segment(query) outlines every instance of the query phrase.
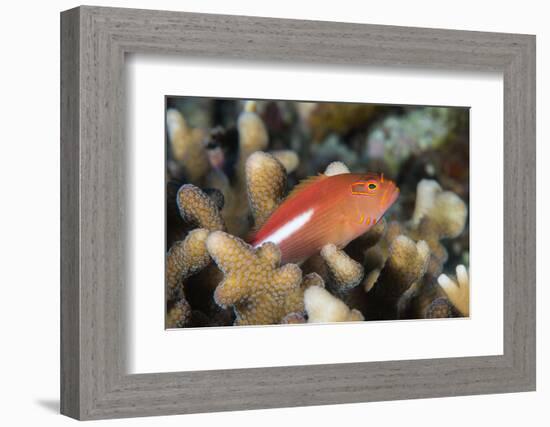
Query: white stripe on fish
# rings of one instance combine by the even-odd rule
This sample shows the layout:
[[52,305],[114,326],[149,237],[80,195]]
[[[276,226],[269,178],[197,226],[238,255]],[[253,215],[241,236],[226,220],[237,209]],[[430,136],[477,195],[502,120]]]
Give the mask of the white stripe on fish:
[[256,244],[254,247],[256,248],[267,242],[271,242],[277,244],[279,244],[291,236],[300,229],[310,220],[314,213],[314,209],[311,209],[299,215],[275,231],[275,232]]

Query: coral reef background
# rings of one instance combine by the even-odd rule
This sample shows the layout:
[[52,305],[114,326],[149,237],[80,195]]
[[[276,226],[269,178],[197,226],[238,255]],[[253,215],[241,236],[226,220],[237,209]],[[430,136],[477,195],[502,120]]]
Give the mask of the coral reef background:
[[[469,113],[468,108],[307,102],[166,97],[166,328],[193,327],[463,317],[469,315],[469,240],[468,217],[469,195]],[[286,196],[302,179],[322,173],[329,175],[368,172],[382,173],[396,182],[401,192],[397,201],[378,224],[342,249],[330,244],[301,264],[282,264],[278,246],[269,242],[256,249],[246,243],[246,237],[265,222]]]

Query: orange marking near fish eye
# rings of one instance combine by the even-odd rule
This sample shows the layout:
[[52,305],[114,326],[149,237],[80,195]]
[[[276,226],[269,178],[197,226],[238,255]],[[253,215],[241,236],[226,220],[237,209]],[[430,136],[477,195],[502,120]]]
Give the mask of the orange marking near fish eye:
[[366,225],[370,225],[371,220],[370,216],[369,216],[366,221],[366,223],[365,221]]
[[352,194],[357,195],[374,195],[378,187],[376,180],[370,180],[366,182],[360,181],[356,182],[351,185],[351,190]]
[[388,194],[388,191],[387,191],[383,193],[382,197],[379,201],[379,207],[383,208],[385,206],[386,198]]
[[384,181],[384,175],[385,174],[381,173],[380,183],[383,183]]
[[377,219],[375,218],[373,218],[373,225],[375,225],[377,221]]
[[365,183],[360,181],[359,181],[352,184],[351,185],[351,193],[355,195],[370,195],[369,193],[364,190]]

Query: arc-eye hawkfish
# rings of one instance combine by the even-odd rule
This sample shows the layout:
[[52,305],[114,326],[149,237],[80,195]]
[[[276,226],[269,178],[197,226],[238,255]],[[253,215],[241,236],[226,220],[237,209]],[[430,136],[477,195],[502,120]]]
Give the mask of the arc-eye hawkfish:
[[281,251],[283,263],[303,261],[312,255],[319,252],[324,245],[332,243],[339,247],[343,247],[375,225],[398,197],[399,191],[395,183],[382,175],[370,173],[362,174],[349,173],[331,176],[321,175],[307,179],[299,183],[267,220],[248,240],[256,248],[267,242],[277,243]]

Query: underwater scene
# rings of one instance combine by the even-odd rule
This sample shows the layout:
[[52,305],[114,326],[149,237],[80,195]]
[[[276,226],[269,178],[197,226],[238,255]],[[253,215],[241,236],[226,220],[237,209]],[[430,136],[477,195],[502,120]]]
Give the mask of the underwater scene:
[[250,325],[276,325],[387,320],[469,317],[469,107],[453,107],[227,99],[166,96],[166,254],[165,271],[166,329]]

